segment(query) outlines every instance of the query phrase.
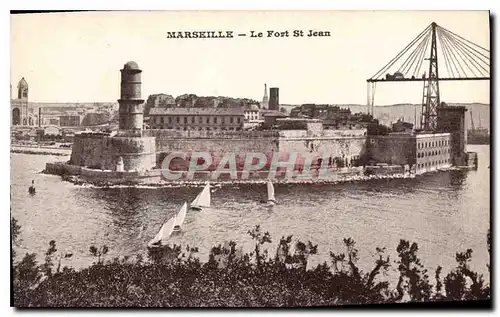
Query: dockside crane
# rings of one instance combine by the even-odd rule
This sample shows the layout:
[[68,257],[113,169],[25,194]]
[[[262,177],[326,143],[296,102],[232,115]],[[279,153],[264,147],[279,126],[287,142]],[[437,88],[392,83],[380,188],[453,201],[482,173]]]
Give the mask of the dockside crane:
[[[422,103],[422,114],[420,120],[420,128],[427,131],[435,131],[437,127],[437,109],[440,103],[439,81],[490,80],[490,51],[440,26],[433,22],[428,26],[388,63],[367,81],[367,106],[369,114],[374,115],[374,100],[376,84],[382,82],[423,82]],[[424,66],[424,61],[428,61],[428,67]],[[444,78],[439,76],[445,74]]]

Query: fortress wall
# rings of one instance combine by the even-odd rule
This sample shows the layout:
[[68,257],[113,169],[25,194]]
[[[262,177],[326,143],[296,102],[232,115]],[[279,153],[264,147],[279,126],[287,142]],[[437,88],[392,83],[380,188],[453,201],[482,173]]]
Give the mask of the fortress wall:
[[262,153],[266,155],[268,165],[275,154],[279,153],[278,161],[287,161],[291,153],[298,153],[297,163],[299,167],[304,161],[306,156],[311,155],[316,158],[313,162],[322,157],[343,158],[348,162],[352,157],[364,156],[366,144],[365,130],[337,130],[311,131],[307,130],[261,131],[213,132],[199,131],[153,130],[145,130],[142,137],[120,136],[111,137],[97,134],[76,134],[71,157],[71,164],[97,169],[115,170],[120,156],[123,160],[125,170],[149,170],[155,167],[161,169],[164,158],[170,153],[181,152],[187,154],[185,159],[177,158],[169,167],[173,169],[184,169],[188,166],[191,154],[195,152],[209,152],[212,158],[212,165],[217,166],[222,158],[230,154],[235,155],[237,164],[239,168],[243,166],[248,153]]
[[[279,145],[279,151],[283,153],[290,153],[295,152],[299,155],[311,155],[315,158],[331,157],[343,158],[349,160],[354,157],[360,157],[364,155],[366,150],[366,129],[361,129],[357,130],[313,130],[287,130],[280,132]],[[313,162],[317,161],[313,158]]]
[[[226,139],[204,138],[181,139],[169,140],[164,139],[157,140],[157,144],[159,149],[157,153],[157,167],[161,167],[163,159],[169,154],[175,152],[180,152],[184,153],[188,156],[195,152],[207,152],[211,154],[213,164],[217,164],[226,155],[231,154],[235,155],[237,164],[243,164],[247,153],[272,153],[278,150],[276,139],[272,138],[251,140],[252,139]],[[186,164],[177,160],[181,165]]]
[[100,167],[103,160],[102,157],[104,149],[104,135],[79,134],[75,134],[70,161],[70,164],[80,166],[95,168]]
[[164,158],[169,154],[176,152],[186,153],[187,159],[176,158],[168,167],[177,170],[186,169],[189,165],[190,153],[197,152],[209,152],[212,157],[212,164],[216,166],[223,156],[233,152],[236,156],[236,163],[242,167],[247,153],[265,153],[269,164],[274,154],[278,153],[279,161],[287,161],[291,153],[298,153],[297,165],[301,165],[307,155],[313,154],[317,158],[327,155],[333,157],[344,158],[348,161],[353,157],[364,155],[366,141],[365,130],[321,131],[295,130],[288,130],[276,132],[266,131],[246,131],[215,133],[192,131],[158,130],[148,130],[143,133],[156,138],[157,158],[157,168],[161,168]]
[[114,170],[118,161],[119,157],[123,157],[124,166],[124,170],[128,171],[133,170],[146,170],[154,168],[156,164],[156,146],[154,137],[113,137],[104,137],[105,147],[105,154],[103,158],[103,164],[104,168]]
[[[325,137],[306,137],[302,138],[280,138],[279,143],[279,153],[296,153],[303,158],[307,155],[312,155],[314,163],[317,159],[326,157],[337,158],[343,158],[350,162],[351,158],[363,156],[366,150],[366,137],[331,138]],[[303,159],[297,161],[303,162]]]
[[416,140],[414,136],[408,135],[396,136],[393,135],[389,136],[370,136],[367,141],[368,160],[373,160],[378,163],[386,163],[390,165],[398,165],[415,164],[416,158]]
[[156,164],[155,138],[149,137],[144,137],[140,138],[134,137],[111,137],[103,135],[93,134],[76,134],[74,140],[70,162],[73,165],[87,167],[95,169],[112,170],[116,170],[116,165],[120,156],[123,158],[124,166],[125,171],[130,170],[152,169]]
[[154,137],[157,139],[157,146],[162,146],[167,140],[180,139],[218,139],[216,140],[225,139],[251,139],[249,140],[272,138],[277,138],[280,134],[276,131],[205,131],[189,130],[183,131],[179,130],[157,129],[149,129],[147,130],[143,130],[143,136]]
[[[175,152],[180,152],[185,153],[189,156],[192,152],[210,152],[214,164],[218,164],[219,160],[229,153],[235,153],[237,162],[243,165],[246,153],[270,153],[278,150],[278,133],[266,131],[219,131],[215,132],[205,131],[188,131],[166,130],[145,130],[142,134],[156,138],[156,166],[160,168],[165,157],[169,154]],[[187,167],[188,163],[176,158],[177,166],[170,166],[175,169],[183,169],[183,166]]]
[[366,137],[367,133],[367,129],[340,129],[342,130],[336,129],[334,130],[330,129],[326,129],[324,130],[323,131],[322,136],[327,137],[335,137],[339,138],[346,137]]

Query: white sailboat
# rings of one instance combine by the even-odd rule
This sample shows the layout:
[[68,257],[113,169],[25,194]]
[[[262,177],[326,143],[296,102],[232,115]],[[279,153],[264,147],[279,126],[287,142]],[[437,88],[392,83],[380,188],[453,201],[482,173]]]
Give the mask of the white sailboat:
[[276,202],[274,191],[274,187],[271,181],[269,180],[268,180],[267,185],[267,189],[268,199],[267,201],[268,205],[274,205]]
[[173,228],[173,232],[175,232],[180,231],[183,223],[186,216],[187,210],[187,202],[185,202],[182,207],[178,214],[176,216],[175,223]]
[[164,223],[160,230],[154,238],[148,243],[148,247],[152,248],[153,247],[158,247],[162,245],[162,242],[168,240],[174,228],[176,220],[176,216],[174,214],[174,216]]
[[292,258],[294,256],[296,251],[296,246],[297,242],[295,239],[291,244],[289,250],[289,254]]
[[207,183],[204,188],[196,197],[193,201],[190,206],[191,209],[196,210],[202,210],[202,207],[210,207],[211,201],[210,185],[207,181]]

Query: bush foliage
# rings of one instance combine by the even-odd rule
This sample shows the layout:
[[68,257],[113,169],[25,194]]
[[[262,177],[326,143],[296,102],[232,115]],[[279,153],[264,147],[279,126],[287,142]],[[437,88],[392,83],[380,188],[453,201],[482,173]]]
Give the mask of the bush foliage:
[[[431,285],[427,271],[423,267],[418,256],[418,245],[402,239],[397,248],[398,258],[395,262],[399,273],[399,279],[395,289],[391,289],[389,282],[381,278],[391,265],[389,256],[385,255],[385,249],[377,248],[377,255],[372,271],[364,272],[357,267],[358,253],[355,242],[349,238],[344,239],[345,250],[341,253],[330,253],[330,263],[322,263],[311,269],[307,269],[308,258],[317,253],[317,245],[294,240],[292,236],[280,238],[275,256],[270,255],[264,245],[272,242],[271,236],[257,225],[249,234],[255,242],[255,248],[249,253],[243,253],[233,241],[212,247],[208,262],[202,263],[196,255],[198,248],[175,245],[150,251],[146,260],[140,255],[134,258],[125,257],[106,260],[108,248],[91,246],[88,252],[95,257],[95,262],[89,267],[78,271],[69,267],[61,267],[61,260],[71,258],[72,254],[62,254],[57,250],[55,241],[50,241],[43,264],[37,263],[35,254],[27,254],[17,263],[13,264],[14,306],[19,307],[286,307],[384,303],[490,299],[490,288],[481,275],[471,271],[469,264],[472,254],[472,250],[456,254],[457,266],[441,280],[441,267],[436,268],[435,285]],[[11,228],[14,245],[21,229],[13,218]]]

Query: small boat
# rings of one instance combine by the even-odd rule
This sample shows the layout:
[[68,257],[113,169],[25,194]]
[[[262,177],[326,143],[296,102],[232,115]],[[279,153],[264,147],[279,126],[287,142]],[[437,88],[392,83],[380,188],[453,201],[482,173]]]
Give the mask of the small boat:
[[32,185],[30,186],[28,192],[29,190],[29,194],[33,195],[37,192],[36,191],[34,184],[34,180],[32,180]]
[[152,248],[156,247],[160,247],[162,246],[162,242],[168,240],[168,239],[172,233],[176,222],[176,215],[175,215],[163,224],[160,230],[154,238],[148,243],[148,247]]
[[274,190],[274,187],[271,181],[269,180],[268,179],[267,186],[267,191],[268,197],[267,204],[271,206],[275,205],[276,202]]
[[187,210],[187,202],[185,202],[182,207],[178,214],[177,214],[175,218],[176,218],[175,223],[173,228],[173,232],[176,232],[181,231],[182,225],[186,216]]
[[204,188],[196,197],[193,201],[190,206],[190,209],[200,211],[202,210],[202,207],[210,207],[211,201],[210,185],[207,181],[207,183]]

